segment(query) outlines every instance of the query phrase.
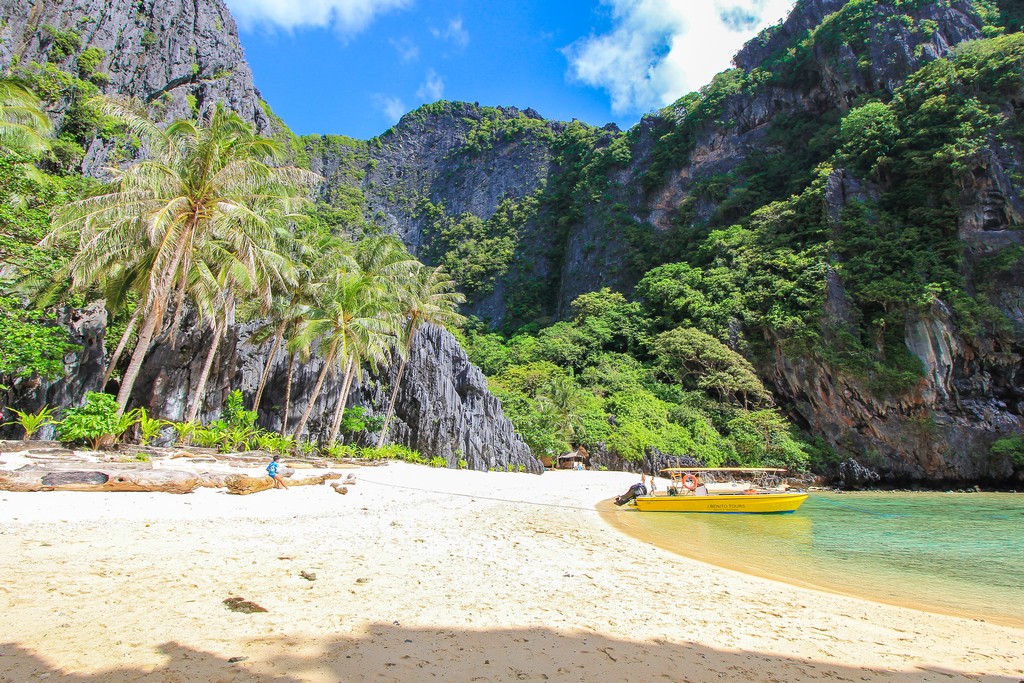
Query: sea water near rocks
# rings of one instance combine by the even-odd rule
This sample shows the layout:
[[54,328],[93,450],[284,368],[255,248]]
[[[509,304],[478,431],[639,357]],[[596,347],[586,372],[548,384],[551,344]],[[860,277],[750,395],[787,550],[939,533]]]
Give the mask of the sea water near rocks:
[[605,509],[605,517],[624,532],[685,556],[768,578],[904,606],[1024,627],[1024,494],[946,493],[814,493],[796,513],[775,515],[744,515],[641,513],[633,509]]

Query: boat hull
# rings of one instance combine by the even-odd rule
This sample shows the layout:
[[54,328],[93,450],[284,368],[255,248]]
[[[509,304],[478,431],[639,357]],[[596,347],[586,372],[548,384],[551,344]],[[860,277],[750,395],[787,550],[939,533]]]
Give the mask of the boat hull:
[[634,502],[638,510],[653,512],[725,513],[786,513],[796,511],[808,497],[808,493],[768,493],[745,495],[667,496],[645,496],[637,497]]

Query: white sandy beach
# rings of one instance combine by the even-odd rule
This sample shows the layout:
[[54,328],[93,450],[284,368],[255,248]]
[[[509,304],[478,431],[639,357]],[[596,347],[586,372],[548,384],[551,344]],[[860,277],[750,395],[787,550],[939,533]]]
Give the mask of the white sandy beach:
[[[352,469],[358,483],[342,496],[326,485],[236,497],[210,488],[185,495],[154,493],[0,493],[0,681],[77,680],[130,681],[805,681],[996,681],[1014,683],[1024,680],[1024,630],[885,605],[772,582],[689,560],[618,533],[593,510],[597,503],[624,491],[638,477],[624,473],[559,471],[537,475],[440,470],[400,464]],[[222,602],[236,596],[258,603],[267,613],[233,613]]]

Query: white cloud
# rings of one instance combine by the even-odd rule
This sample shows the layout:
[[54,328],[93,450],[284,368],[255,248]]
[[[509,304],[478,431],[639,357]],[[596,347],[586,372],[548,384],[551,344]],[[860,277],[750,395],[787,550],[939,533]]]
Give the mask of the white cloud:
[[397,52],[401,63],[408,63],[414,61],[418,58],[420,50],[419,46],[413,41],[407,37],[399,39],[391,39],[390,42]]
[[613,111],[618,114],[641,113],[670,104],[686,93],[696,90],[710,81],[713,75],[729,67],[732,57],[742,45],[760,30],[784,17],[792,7],[794,0],[700,0],[601,0],[611,6],[615,25],[610,33],[580,39],[563,50],[570,63],[569,76],[583,83],[606,91],[611,97]]
[[331,27],[348,34],[355,33],[366,27],[377,15],[409,6],[415,0],[226,0],[233,15],[244,28],[259,26],[289,30],[304,27]]
[[463,21],[461,17],[451,19],[445,29],[431,29],[431,33],[438,38],[450,42],[458,47],[463,48],[467,46],[470,38],[468,32],[463,26]]
[[417,92],[417,97],[426,102],[433,102],[442,99],[444,90],[444,81],[433,69],[429,69],[426,75],[426,79]]
[[409,110],[401,99],[381,94],[374,94],[373,101],[376,108],[382,112],[390,123],[397,123],[402,116]]

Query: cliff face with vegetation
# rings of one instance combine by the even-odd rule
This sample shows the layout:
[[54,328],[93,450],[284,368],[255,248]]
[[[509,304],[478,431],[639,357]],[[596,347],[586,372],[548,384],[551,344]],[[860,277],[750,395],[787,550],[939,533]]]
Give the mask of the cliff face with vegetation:
[[[79,196],[90,181],[79,174],[103,177],[105,164],[125,163],[145,152],[116,122],[88,101],[98,93],[138,99],[152,120],[167,121],[207,114],[221,102],[263,134],[283,137],[291,152],[335,181],[340,147],[323,144],[332,151],[330,160],[298,149],[286,126],[272,115],[255,88],[230,12],[220,0],[181,2],[171,0],[62,2],[54,0],[0,1],[0,64],[8,75],[35,91],[55,126],[55,138],[39,163],[48,174],[35,179],[24,174],[15,161],[0,164],[0,193],[19,195],[18,207],[0,216],[4,234],[0,242],[0,273],[5,279],[20,268],[45,278],[57,267],[53,256],[34,246],[47,233],[50,210]],[[416,338],[391,427],[391,441],[459,466],[539,471],[540,466],[487,390],[486,380],[447,331],[424,329]],[[14,332],[47,336],[24,339],[24,345],[54,358],[46,374],[56,379],[42,379],[23,366],[39,367],[40,358],[26,354],[23,363],[5,344],[1,404],[33,411],[44,406],[78,406],[88,391],[102,391],[104,368],[125,320],[109,318],[101,301],[81,308],[82,298],[71,299],[52,322],[44,311],[24,310],[14,297],[2,299],[4,316],[13,311],[26,326]],[[146,407],[153,416],[182,421],[203,366],[203,350],[211,345],[211,331],[186,316],[182,325],[168,328],[156,339],[133,392],[132,404]],[[229,393],[238,388],[251,400],[263,370],[270,342],[252,340],[253,324],[233,326],[216,357],[204,395],[206,404],[199,417],[205,422],[219,417]],[[351,393],[349,401],[383,414],[398,367],[367,374]],[[283,350],[275,359],[259,422],[265,428],[279,429],[289,362]],[[291,386],[292,418],[306,410],[323,363],[315,358],[299,366]],[[311,414],[305,434],[311,437],[328,433],[341,382],[329,384]],[[344,213],[347,202],[362,212],[363,194],[350,186],[354,176],[342,176],[347,185],[334,193],[324,190],[345,224],[356,218]],[[52,335],[55,323],[70,336]],[[366,144],[350,145],[356,155]]]
[[[465,340],[536,453],[568,441],[588,443],[608,463],[662,462],[662,453],[782,465],[813,460],[823,472],[855,482],[878,477],[893,483],[1012,482],[1024,477],[1024,394],[1020,380],[1024,342],[1023,151],[1020,146],[1024,41],[1018,4],[1007,0],[799,0],[786,21],[766,30],[736,55],[734,68],[626,131],[544,120],[535,111],[441,102],[410,112],[393,128],[369,142],[328,135],[294,139],[258,100],[228,12],[219,2],[72,3],[36,0],[26,15],[19,3],[0,1],[8,22],[0,30],[0,61],[40,92],[51,113],[65,123],[49,164],[58,169],[95,169],[100,158],[125,159],[139,151],[78,104],[89,91],[130,93],[147,101],[152,115],[169,119],[202,111],[222,99],[262,131],[285,136],[297,161],[325,177],[316,216],[327,225],[358,232],[364,221],[399,236],[426,263],[446,265],[469,298],[464,311],[503,331],[533,330],[502,345],[478,329]],[[497,413],[476,380],[455,379],[434,398],[459,396],[463,413],[416,412],[424,397],[404,393],[398,431],[409,441],[443,449],[443,432],[469,425],[450,448],[489,466],[488,446],[471,431]],[[226,390],[246,365],[236,348],[214,393]],[[772,402],[803,431],[810,446],[791,441]],[[669,356],[683,350],[705,356],[700,374]],[[472,374],[455,353],[443,371],[464,378]],[[482,430],[502,444],[514,442],[502,426]],[[371,379],[360,394],[372,403],[381,391]],[[606,286],[635,300],[598,292]]]
[[[95,92],[129,95],[142,101],[156,119],[169,121],[209,111],[218,100],[227,104],[264,134],[274,126],[252,81],[252,75],[238,39],[237,26],[222,2],[184,2],[173,0],[84,0],[76,3],[59,0],[1,0],[0,13],[6,20],[0,30],[0,63],[14,76],[28,81],[45,101],[50,114],[64,123],[64,151],[84,159],[65,160],[71,165],[78,162],[86,172],[98,172],[116,146],[115,135],[91,135],[81,101]],[[83,149],[66,149],[77,144]]]
[[[723,340],[751,360],[792,419],[835,455],[835,468],[848,457],[891,482],[1008,481],[1021,469],[1016,440],[1024,426],[1024,398],[1019,383],[1024,337],[1020,167],[1021,43],[1016,5],[984,1],[898,2],[808,0],[797,3],[790,17],[749,43],[735,58],[735,68],[625,132],[541,120],[533,113],[448,102],[422,107],[365,147],[364,174],[353,183],[365,196],[365,218],[397,233],[427,261],[450,265],[471,300],[468,311],[503,329],[570,316],[570,304],[578,295],[607,285],[628,294],[645,273],[664,264],[684,263],[696,274],[693,287],[722,317]],[[684,296],[659,311],[679,324],[710,325],[709,316]]]

